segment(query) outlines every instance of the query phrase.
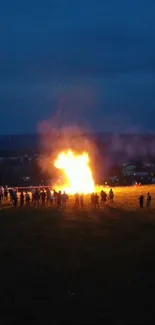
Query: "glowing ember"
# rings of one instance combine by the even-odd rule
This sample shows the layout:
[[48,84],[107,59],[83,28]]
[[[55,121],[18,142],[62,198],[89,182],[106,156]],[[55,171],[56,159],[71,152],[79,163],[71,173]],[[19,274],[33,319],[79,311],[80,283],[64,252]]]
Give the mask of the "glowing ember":
[[94,192],[94,183],[91,170],[89,166],[89,159],[88,154],[84,153],[82,155],[78,155],[74,154],[71,150],[69,151],[60,153],[57,158],[54,164],[56,168],[64,170],[65,174],[67,178],[68,184],[67,188],[62,187],[65,190],[69,193],[73,194],[78,193],[83,193],[85,194]]

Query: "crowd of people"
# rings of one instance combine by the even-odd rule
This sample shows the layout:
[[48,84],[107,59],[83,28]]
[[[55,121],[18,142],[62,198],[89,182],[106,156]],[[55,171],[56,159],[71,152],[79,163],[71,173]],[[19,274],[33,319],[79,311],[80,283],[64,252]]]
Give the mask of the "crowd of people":
[[[37,207],[47,207],[56,206],[57,208],[61,208],[66,209],[69,199],[69,195],[65,191],[61,191],[51,190],[50,188],[42,189],[38,188],[24,191],[20,190],[19,192],[17,188],[8,188],[6,185],[4,188],[0,186],[0,206],[4,201],[8,202],[16,207],[18,206],[22,207],[24,206],[28,207],[32,206]],[[111,188],[108,194],[102,190],[99,196],[97,193],[92,193],[90,197],[89,204],[93,208],[98,208],[103,206],[108,201],[113,204],[114,198],[114,193]],[[84,206],[88,204],[88,198],[86,201],[86,196],[83,194],[75,193],[73,200],[74,200],[73,204],[75,208],[84,208]]]
[[[19,206],[21,207],[25,206],[28,207],[32,206],[37,208],[42,207],[49,207],[56,206],[57,208],[61,208],[66,209],[67,206],[70,199],[69,195],[64,191],[59,191],[53,190],[49,188],[45,189],[36,188],[35,190],[34,188],[24,191],[20,190],[19,192],[17,188],[9,188],[6,186],[4,187],[0,187],[0,206],[2,206],[2,203],[7,202],[15,207]],[[100,194],[96,193],[91,194],[88,201],[88,196],[82,194],[76,193],[70,202],[73,202],[73,206],[78,209],[79,208],[84,208],[88,204],[93,208],[99,208],[104,206],[106,202],[113,203],[114,201],[114,192],[111,188],[108,193],[102,190]],[[140,208],[144,208],[145,205],[149,209],[151,206],[152,198],[150,193],[147,193],[146,199],[142,193],[138,199]]]

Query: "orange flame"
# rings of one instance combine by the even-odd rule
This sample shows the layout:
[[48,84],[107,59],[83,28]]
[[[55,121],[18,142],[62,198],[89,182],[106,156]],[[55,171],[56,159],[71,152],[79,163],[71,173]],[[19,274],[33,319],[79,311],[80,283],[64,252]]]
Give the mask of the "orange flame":
[[83,193],[86,194],[94,192],[94,188],[95,188],[93,179],[92,172],[89,165],[89,157],[87,153],[84,153],[80,155],[77,155],[70,150],[66,152],[61,152],[58,156],[54,164],[56,168],[64,170],[69,186],[66,189],[66,187],[62,189],[71,194],[79,193]]

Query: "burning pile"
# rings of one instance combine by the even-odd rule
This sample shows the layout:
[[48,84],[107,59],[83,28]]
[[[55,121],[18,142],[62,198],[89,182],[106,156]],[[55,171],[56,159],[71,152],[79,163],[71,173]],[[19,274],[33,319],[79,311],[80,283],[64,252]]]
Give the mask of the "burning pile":
[[80,155],[74,153],[70,150],[66,152],[61,152],[58,156],[54,164],[55,167],[64,171],[66,177],[67,185],[68,186],[62,186],[65,191],[71,194],[80,193],[86,194],[94,192],[94,183],[92,173],[89,164],[89,157],[87,153],[84,153]]

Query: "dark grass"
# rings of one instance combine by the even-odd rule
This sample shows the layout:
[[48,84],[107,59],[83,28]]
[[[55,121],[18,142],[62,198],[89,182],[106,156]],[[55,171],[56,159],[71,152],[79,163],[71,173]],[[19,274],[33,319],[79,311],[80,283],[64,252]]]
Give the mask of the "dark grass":
[[155,301],[155,220],[154,212],[147,213],[143,212],[126,212],[108,207],[105,211],[98,212],[94,211],[75,211],[65,212],[49,209],[29,209],[7,209],[0,211],[0,324],[113,324],[153,324],[155,319],[153,312]]

